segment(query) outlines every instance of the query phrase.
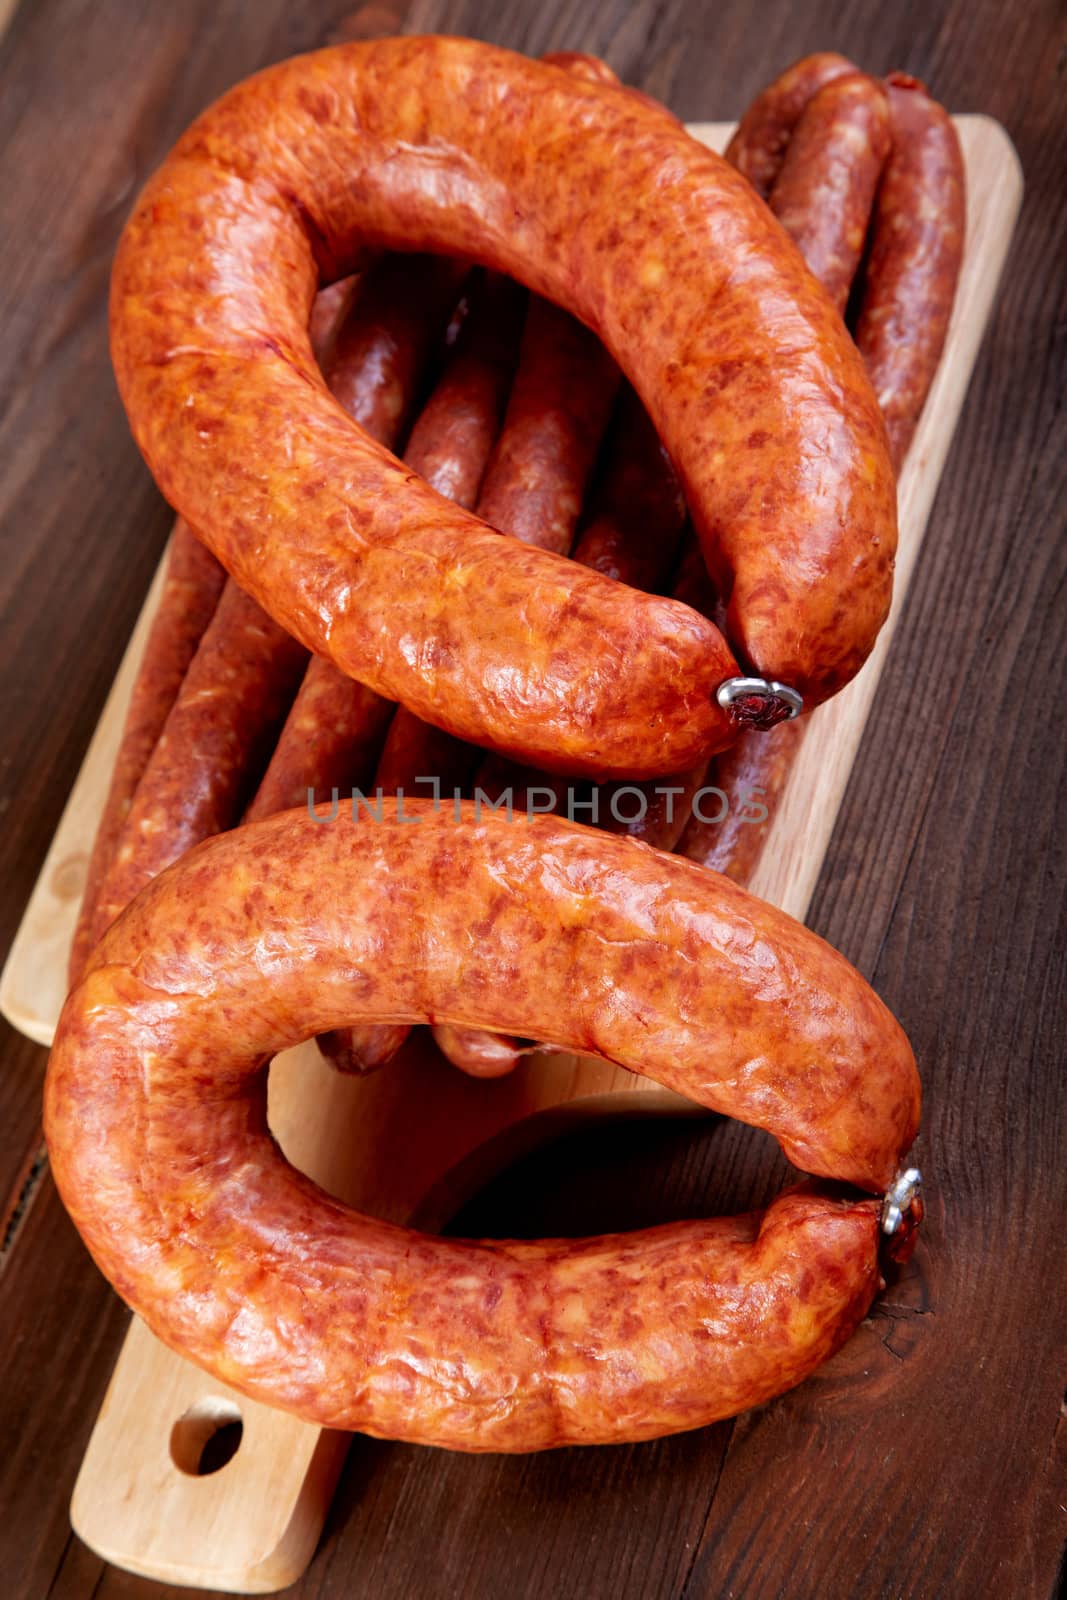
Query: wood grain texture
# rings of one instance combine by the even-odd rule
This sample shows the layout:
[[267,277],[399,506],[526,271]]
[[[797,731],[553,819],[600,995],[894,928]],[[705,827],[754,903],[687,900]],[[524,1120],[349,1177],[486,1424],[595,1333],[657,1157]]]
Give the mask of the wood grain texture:
[[[875,72],[898,66],[920,74],[954,109],[986,112],[1007,125],[1026,170],[1027,198],[1009,269],[941,485],[930,530],[813,905],[812,923],[868,973],[911,1032],[927,1085],[925,1164],[935,1173],[930,1226],[912,1272],[820,1381],[740,1423],[633,1449],[471,1462],[402,1446],[356,1443],[318,1556],[294,1596],[747,1596],[1050,1595],[1063,1551],[1067,1348],[1061,1225],[1065,1206],[1063,1040],[1063,539],[1062,287],[1056,265],[1064,253],[1063,16],[1051,0],[1018,13],[991,0],[903,0],[897,5],[678,0],[579,7],[566,0],[434,0],[433,4],[138,3],[134,0],[24,0],[0,49],[0,375],[0,668],[2,944],[16,927],[160,550],[169,519],[137,459],[110,382],[104,328],[106,266],[133,189],[200,105],[245,71],[314,42],[407,26],[473,33],[524,49],[591,48],[686,117],[735,116],[771,73],[813,46],[841,48]],[[0,1459],[0,1561],[14,1596],[186,1596],[108,1569],[69,1535],[66,1503],[126,1320],[88,1261],[46,1180],[37,1184],[7,1257],[0,1319],[6,1356],[0,1434],[15,1443]],[[459,1232],[580,1232],[760,1203],[782,1179],[774,1160],[743,1128],[591,1132],[521,1164],[455,1222]],[[34,1149],[41,1052],[5,1033],[0,1091],[0,1193],[19,1187]]]

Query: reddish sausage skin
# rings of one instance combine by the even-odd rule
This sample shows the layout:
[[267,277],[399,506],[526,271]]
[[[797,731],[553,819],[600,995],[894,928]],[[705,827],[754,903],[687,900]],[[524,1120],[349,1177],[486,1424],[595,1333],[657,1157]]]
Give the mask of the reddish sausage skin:
[[[478,755],[477,750],[399,708],[386,735],[369,801],[375,805],[374,795],[404,796],[405,810],[409,799],[426,800],[436,793],[428,780],[436,778],[443,806],[451,806],[454,792],[465,790]],[[365,1022],[327,1031],[318,1036],[317,1043],[329,1062],[340,1071],[355,1074],[375,1072],[392,1060],[411,1034],[409,1024]]]
[[315,295],[309,322],[309,338],[317,363],[323,371],[328,370],[333,358],[339,326],[350,310],[361,283],[360,275],[338,280]]
[[[673,850],[688,823],[695,794],[705,781],[707,763],[699,763],[694,768],[667,778],[635,784],[608,784],[600,787],[598,795],[598,824],[609,832],[624,834],[661,849]],[[709,577],[699,545],[690,538],[685,545],[671,591],[675,598],[716,622],[720,621],[721,607],[718,595]]]
[[519,1040],[511,1036],[445,1023],[434,1024],[431,1030],[438,1049],[453,1066],[473,1077],[494,1078],[505,1076],[514,1070],[523,1056],[538,1048],[536,1044]]
[[594,334],[558,308],[535,296],[530,299],[515,380],[504,424],[486,474],[478,504],[478,515],[492,526],[528,545],[568,555],[587,485],[612,408],[619,381],[618,369]]
[[[81,974],[92,943],[106,925],[97,903],[121,843],[128,849],[132,840],[123,834],[137,787],[150,761],[194,655],[216,609],[225,579],[224,570],[179,518],[173,537],[166,581],[137,678],[91,860],[82,908],[72,945],[69,973],[71,983]],[[309,330],[313,351],[320,365],[333,365],[338,321],[344,318],[361,284],[357,277],[340,281],[315,297]],[[337,675],[345,690],[324,708],[321,693],[316,696],[317,716],[329,715],[332,726],[352,716],[352,708],[367,705],[370,692]],[[302,802],[294,784],[290,760],[286,770],[273,772],[273,791],[267,795],[260,815]],[[418,288],[418,282],[406,268],[406,289]],[[382,351],[370,351],[381,370]],[[410,310],[404,306],[404,328],[411,320]],[[225,652],[212,657],[224,665]],[[427,267],[421,269],[430,287]],[[201,694],[209,687],[201,680]],[[373,287],[366,298],[375,299]]]
[[[589,515],[575,545],[572,558],[620,581],[649,590],[660,590],[671,572],[685,523],[685,502],[671,462],[633,389],[624,384],[605,448],[605,461],[593,491]],[[550,809],[559,815],[568,815],[568,792],[578,800],[571,815],[668,850],[673,847],[689,816],[692,794],[705,769],[699,765],[680,778],[669,777],[657,782],[602,785],[597,795],[595,816],[589,807],[592,797],[544,772],[491,756],[480,766],[474,784],[493,803],[509,788],[519,811]],[[490,1064],[495,1077],[516,1066],[526,1050],[519,1041],[496,1039],[485,1053],[453,1032],[444,1035],[443,1052],[461,1069],[480,1074]],[[700,597],[710,585],[698,546],[691,545],[686,578],[675,590],[676,597],[700,610]],[[667,786],[682,789],[680,794],[656,793]],[[616,810],[633,820],[620,820],[612,811],[613,798]],[[640,790],[639,798],[621,791]],[[641,796],[646,804],[638,817]]]
[[328,362],[322,364],[331,393],[347,414],[378,442],[391,447],[406,436],[420,392],[420,384],[460,292],[464,271],[460,264],[437,256],[389,254],[376,263],[358,286],[352,307],[338,326]]
[[[145,881],[201,839],[235,823],[250,777],[258,774],[293,694],[294,678],[307,654],[231,581],[224,594],[157,747],[145,769],[99,898],[93,932],[96,938]],[[357,285],[328,357],[330,388],[374,436],[391,438],[404,426],[422,372],[455,299],[462,271],[456,264],[425,257],[388,257],[369,270]],[[255,817],[305,801],[308,778],[327,784],[357,781],[357,770],[341,771],[347,763],[376,757],[390,712],[387,701],[320,661],[297,695],[250,810]],[[329,339],[320,316],[316,345],[324,353]]]
[[759,94],[742,117],[725,153],[726,160],[740,172],[763,198],[768,197],[780,172],[792,134],[810,100],[826,85],[838,77],[857,72],[854,63],[836,53],[822,52],[807,56],[795,63]]
[[[438,492],[450,499],[460,494],[467,498],[481,486],[499,430],[519,351],[521,319],[527,297],[510,281],[491,273],[477,291],[451,361],[414,428],[404,460]],[[437,778],[446,797],[467,783],[477,758],[468,745],[400,707],[388,732],[374,784],[386,792],[425,796],[432,792],[420,779]]]
[[[902,463],[938,365],[956,290],[965,229],[965,178],[958,141],[950,119],[915,81],[894,73],[887,81],[892,154],[884,170],[873,221],[874,245],[859,292],[861,307],[857,339],[885,414],[895,466]],[[812,268],[843,307],[858,263],[855,243],[867,226],[873,193],[867,192],[881,139],[873,100],[867,105],[865,142],[855,146],[844,190],[831,179],[839,168],[830,113],[839,97],[847,103],[859,78],[839,76],[812,99],[798,125],[771,202]],[[788,779],[806,724],[792,721],[764,734],[746,732],[711,764],[708,780],[726,795],[727,814],[717,823],[691,816],[677,849],[683,854],[745,885],[751,880],[761,853],[765,830],[750,820],[752,795],[772,814]],[[827,247],[828,237],[840,226],[841,215],[852,215],[857,229],[845,251]],[[819,166],[829,158],[835,165],[823,177]]]
[[[655,592],[664,586],[673,567],[686,516],[685,502],[676,474],[641,403],[630,386],[624,384],[605,447],[605,460],[593,489],[589,515],[574,545],[573,559],[623,583]],[[474,782],[494,802],[510,787],[518,810],[528,809],[531,789],[557,791],[553,811],[565,815],[567,786],[550,773],[532,769],[499,757],[488,757],[479,768]],[[545,793],[536,793],[533,800],[535,810],[544,807]],[[702,556],[694,545],[694,556],[704,573]]]
[[334,788],[346,795],[353,786],[369,785],[395,708],[371,689],[344,676],[326,659],[314,656],[308,665],[266,771],[243,819],[249,822],[309,803],[309,789],[318,801],[328,801]]
[[605,448],[605,464],[593,488],[590,511],[580,530],[572,553],[574,560],[616,580],[649,592],[660,592],[674,563],[686,515],[685,501],[674,469],[643,406],[630,386],[624,384]]
[[[590,332],[552,306],[535,298],[530,299],[514,382],[500,434],[485,471],[477,506],[478,514],[499,531],[522,542],[565,554],[570,548],[585,489],[618,385],[618,371]],[[402,787],[410,794],[418,777],[438,776],[444,795],[467,785],[479,757],[467,746],[401,708],[390,731],[376,783],[388,794]],[[421,441],[423,454],[410,449],[405,459],[425,477],[442,469],[434,429],[423,431],[421,418],[412,439],[413,446]],[[443,492],[478,460],[478,450],[465,438],[457,447],[460,457],[432,485]],[[493,372],[500,366],[488,351],[485,359]]]
[[[690,817],[693,798],[705,781],[706,765],[702,764],[686,773],[629,785],[615,783],[598,787],[597,822],[605,831],[627,836],[664,850],[673,850]],[[575,812],[580,821],[585,813]]]
[[[570,549],[585,491],[618,388],[618,370],[595,336],[560,309],[535,296],[529,299],[514,381],[502,427],[482,482],[477,504],[478,515],[501,532],[529,544],[565,555]],[[467,791],[479,754],[401,708],[392,727],[376,780],[383,792],[427,793],[415,780],[435,775],[447,800],[455,790]],[[513,1068],[525,1048],[518,1040],[443,1025],[433,1030],[439,1049],[454,1066],[474,1076],[500,1076]],[[347,1030],[319,1041],[329,1057],[343,1067],[355,1062],[363,1071],[382,1064],[383,1053],[398,1050],[405,1033],[381,1028]],[[439,452],[430,450],[424,463],[409,448],[406,459],[444,493],[447,483],[462,481],[454,472],[444,483],[433,481],[428,466],[440,472]],[[606,82],[614,76],[595,58],[567,58],[566,66]],[[476,452],[462,443],[453,459],[459,465],[471,461]],[[433,418],[428,420],[428,443],[436,444]],[[415,446],[426,412],[411,440]]]
[[[873,207],[876,177],[885,171],[878,206],[883,238],[861,292],[875,314],[865,322],[866,361],[885,404],[894,463],[899,466],[935,371],[953,297],[962,244],[962,173],[934,203],[943,205],[939,224],[924,223],[918,215],[929,194],[920,141],[911,134],[903,150],[894,147],[895,177],[885,170],[891,140],[888,98],[883,90],[873,96],[868,78],[852,72],[836,75],[811,97],[798,120],[771,191],[771,205],[842,312],[852,289]],[[752,818],[753,798],[771,815],[785,787],[807,723],[794,720],[767,733],[743,732],[735,745],[712,761],[707,780],[725,795],[726,815],[710,823],[691,815],[677,851],[746,885],[758,864],[766,833]],[[910,254],[913,269],[922,255],[930,272],[925,284],[910,283],[903,264]],[[908,100],[925,125],[929,106]]]
[[[456,264],[429,257],[388,255],[376,264],[348,297],[349,303],[332,335],[323,328],[319,336],[319,356],[331,392],[349,414],[378,442],[392,446],[407,428],[425,373],[460,289],[461,271]],[[393,709],[393,704],[344,674],[322,656],[310,662],[265,774],[245,817],[252,821],[306,802],[309,786],[324,800],[335,787],[345,791],[370,780]]]
[[[468,507],[476,500],[500,426],[516,364],[527,296],[514,282],[496,274],[485,274],[473,287],[470,306],[448,364],[413,428],[405,455],[406,464],[421,475],[437,492]],[[437,778],[448,800],[454,788],[464,788],[476,757],[469,746],[399,707],[388,730],[373,782],[368,788],[426,798],[433,791],[418,779]],[[363,1074],[378,1070],[392,1060],[411,1032],[406,1024],[366,1024],[325,1032],[316,1041],[325,1056],[340,1071]]]
[[[558,308],[534,295],[529,302],[516,374],[502,430],[484,478],[477,514],[496,529],[531,546],[568,554],[588,483],[619,387],[619,371],[594,334]],[[434,1029],[435,1043],[451,1064],[473,1076],[499,1077],[512,1070],[524,1051],[523,1043],[506,1037],[443,1025]],[[438,765],[423,767],[424,772],[439,772],[441,757]],[[473,763],[468,761],[465,777],[469,779]]]
[[445,370],[414,425],[404,458],[439,494],[468,510],[476,504],[491,451],[498,436],[516,363],[526,295],[515,283],[497,274],[486,274],[472,291],[470,307]]
[[93,941],[93,930],[99,926],[98,901],[128,819],[135,792],[179,692],[187,670],[218,603],[225,579],[222,567],[179,518],[172,536],[163,590],[133,688],[113,771],[90,857],[82,904],[69,957],[69,981],[75,982],[84,969]]
[[[691,813],[676,847],[678,853],[730,878],[741,886],[747,886],[759,861],[765,837],[765,828],[783,791],[807,726],[805,719],[784,723],[766,733],[748,731],[709,765],[706,783],[720,790],[726,801],[709,796],[703,815],[715,817],[725,804],[725,814],[716,821],[706,821]],[[753,808],[758,802],[768,813],[762,824],[754,819]]]
[[365,1075],[378,1071],[392,1060],[407,1040],[411,1031],[410,1025],[405,1023],[362,1023],[323,1031],[316,1037],[316,1042],[324,1057],[337,1071],[351,1075]]
[[887,423],[893,459],[897,467],[903,462],[940,359],[956,293],[966,225],[965,174],[958,139],[949,114],[928,96],[922,84],[900,73],[887,79],[893,145],[876,202],[871,247],[855,336]]
[[[474,303],[461,330],[453,356],[413,429],[404,461],[446,499],[478,492],[499,428],[518,354],[520,319],[526,298],[514,283],[490,274],[475,293]],[[390,727],[374,779],[383,792],[425,796],[431,792],[419,779],[437,777],[445,794],[466,782],[475,759],[468,746],[400,708]]]
[[617,85],[619,80],[612,68],[600,58],[584,52],[562,50],[545,54],[541,59],[546,64],[561,68],[578,77],[594,82],[610,85]]
[[[354,242],[469,254],[521,279],[591,325],[636,385],[679,470],[698,529],[730,605],[731,636],[747,663],[818,701],[842,686],[864,661],[888,608],[895,533],[893,482],[881,421],[856,351],[784,233],[742,180],[663,113],[628,94],[469,40],[403,39],[345,46],[279,65],[236,88],[194,124],[144,193],[121,240],[112,281],[112,358],[135,433],[158,480],[231,569],[304,643],[450,732],[560,770],[642,777],[683,768],[731,741],[734,729],[714,693],[736,665],[714,627],[673,602],[614,587],[592,572],[533,549],[507,549],[459,508],[444,506],[339,415],[312,364],[305,328],[316,282],[343,274]],[[566,140],[568,177],[538,155]],[[527,628],[518,654],[509,618],[521,612]]]
[[886,92],[879,82],[862,73],[836,77],[812,98],[798,121],[770,196],[771,208],[795,241],[808,266],[826,290],[843,316],[861,258],[877,187],[890,147],[889,113]]
[[[897,1024],[855,971],[810,931],[693,863],[554,819],[461,821],[424,806],[419,823],[326,824],[293,812],[208,842],[154,882],[109,933],[60,1020],[46,1087],[46,1131],[58,1188],[102,1270],[163,1340],[241,1390],[319,1423],[469,1450],[526,1450],[561,1444],[647,1438],[732,1414],[798,1381],[842,1341],[865,1312],[877,1283],[878,1203],[831,1201],[809,1191],[783,1195],[763,1217],[686,1223],[628,1236],[515,1244],[430,1239],[356,1215],[290,1169],[266,1131],[263,1060],[288,1044],[354,1018],[444,1020],[523,1033],[536,1028],[571,1049],[601,1054],[774,1132],[795,1159],[880,1190],[916,1131],[919,1090],[911,1053]],[[470,926],[486,924],[483,959],[467,959]]]
[[228,582],[198,648],[137,789],[97,903],[92,940],[96,942],[114,918],[150,880],[192,846],[236,824],[248,799],[248,786],[263,769],[308,661],[305,650],[233,582]]

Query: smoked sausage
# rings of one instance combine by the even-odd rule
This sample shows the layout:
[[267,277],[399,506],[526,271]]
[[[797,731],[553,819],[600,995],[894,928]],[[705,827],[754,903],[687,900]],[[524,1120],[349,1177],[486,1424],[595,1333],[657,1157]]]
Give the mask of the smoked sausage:
[[798,246],[808,266],[827,291],[842,317],[862,256],[876,191],[891,146],[887,92],[875,79],[859,72],[836,77],[814,95],[797,123],[770,196],[770,206]]
[[389,254],[381,258],[366,274],[347,313],[338,324],[327,361],[320,363],[331,393],[349,417],[379,443],[391,446],[403,442],[410,428],[428,366],[459,295],[464,273],[461,264],[437,256]]
[[[527,296],[511,280],[488,273],[471,287],[469,308],[447,365],[411,432],[405,462],[443,496],[469,506],[477,495],[499,430],[516,364]],[[446,799],[465,786],[478,755],[468,745],[399,707],[388,728],[371,788],[382,793],[427,797],[432,791],[426,780],[435,780]],[[408,1025],[371,1023],[327,1031],[317,1039],[321,1051],[339,1071],[362,1074],[379,1070],[393,1058],[411,1033]]]
[[[441,413],[439,435],[433,399],[427,409],[435,412],[424,433],[421,418],[405,460],[442,493],[460,480],[459,473],[477,463],[485,471],[477,502],[478,515],[499,531],[526,544],[564,554],[569,552],[585,491],[618,387],[618,370],[590,332],[555,307],[531,297],[505,415],[487,464],[467,439],[460,439],[441,462],[439,437],[452,437],[455,425]],[[376,782],[387,793],[402,787],[410,794],[417,780],[436,776],[445,795],[469,781],[479,757],[466,745],[401,708],[390,731]]]
[[[965,223],[965,179],[958,142],[951,120],[915,80],[893,73],[887,81],[885,140],[879,103],[862,74],[842,73],[813,95],[797,122],[771,193],[771,204],[842,311],[851,293],[860,306],[857,339],[885,414],[894,464],[901,466],[939,362],[958,280]],[[746,885],[759,862],[765,832],[752,818],[753,799],[769,815],[783,791],[807,725],[795,720],[763,734],[746,731],[712,762],[707,781],[722,793],[725,815],[692,814],[677,848],[679,852]],[[855,278],[869,224],[874,242],[865,269]],[[872,178],[882,173],[876,204]]]
[[[349,296],[337,327],[320,332],[319,358],[330,389],[345,411],[379,442],[391,447],[408,431],[427,368],[460,289],[461,272],[455,263],[427,256],[405,257],[389,254],[371,268]],[[346,790],[370,778],[394,707],[368,687],[349,678],[324,657],[313,657],[279,736],[277,745],[245,817],[251,821],[306,802],[309,787],[326,800],[334,787]]]
[[[679,853],[747,887],[759,861],[765,837],[765,827],[783,790],[808,725],[804,718],[782,724],[766,733],[748,731],[710,764],[706,784],[720,792],[691,811],[675,849]],[[759,808],[764,812],[761,820],[754,812]]]
[[448,1023],[434,1023],[431,1030],[436,1045],[451,1065],[473,1077],[490,1079],[506,1076],[513,1071],[523,1057],[544,1048],[535,1041],[518,1039],[512,1036]]
[[[477,507],[479,516],[498,530],[529,545],[566,555],[570,550],[586,489],[618,390],[619,371],[596,337],[563,311],[534,295],[529,301],[518,364],[503,427],[487,469]],[[438,1048],[454,1066],[477,1077],[500,1076],[511,1070],[529,1046],[520,1041],[441,1023],[432,1029]],[[439,750],[434,765],[424,764],[422,772],[440,774],[446,794],[455,786],[441,769],[457,763]],[[464,780],[469,780],[477,755],[465,763]],[[401,711],[397,724],[416,720]],[[380,777],[384,790],[394,786]]]
[[192,846],[236,824],[249,797],[249,786],[264,768],[307,664],[307,652],[231,580],[225,587],[136,790],[109,870],[99,891],[91,933],[93,944],[144,885]]
[[[597,823],[609,832],[620,833],[665,850],[674,849],[689,819],[695,794],[703,784],[708,763],[702,761],[687,771],[663,779],[626,784],[612,783],[599,786]],[[719,597],[709,577],[699,545],[691,537],[684,548],[671,591],[674,597],[715,622],[722,616]],[[740,737],[761,737],[747,730]]]
[[[573,549],[572,558],[616,580],[657,593],[669,577],[685,523],[685,502],[672,464],[634,390],[624,383],[605,447],[604,460],[592,493],[590,508]],[[690,817],[692,794],[704,771],[703,763],[680,778],[642,783],[580,786],[492,755],[483,762],[475,778],[475,797],[490,805],[505,804],[510,793],[513,811],[547,811],[636,837],[665,850],[671,848]],[[529,1042],[439,1023],[432,1029],[439,1047],[453,1065],[475,1076],[502,1076],[513,1070],[530,1050]],[[692,559],[707,583],[701,551],[694,546]],[[693,593],[675,591],[688,604],[696,604]]]
[[395,707],[368,687],[344,676],[326,658],[314,657],[309,662],[263,777],[243,816],[246,821],[258,820],[282,810],[309,804],[309,790],[317,800],[328,800],[334,788],[347,793],[352,786],[366,784],[374,771]]
[[[573,548],[572,559],[618,581],[652,592],[659,592],[671,575],[686,518],[685,501],[672,464],[632,387],[624,383],[604,448],[604,458],[592,492],[590,506]],[[480,766],[474,782],[492,804],[510,789],[515,809],[549,809],[565,816],[570,786],[548,773],[491,755]],[[578,820],[594,820],[586,806],[578,813]],[[699,550],[695,550],[696,560],[703,566]],[[549,805],[549,791],[556,797]]]
[[[94,842],[83,898],[69,957],[69,979],[72,984],[82,972],[94,938],[103,930],[97,903],[123,837],[134,796],[155,749],[190,664],[218,604],[225,580],[225,572],[180,517],[172,535],[165,582],[133,689],[108,792]],[[316,360],[322,365],[332,364],[337,323],[344,317],[361,284],[359,278],[342,279],[315,297],[308,331]]]
[[535,296],[530,299],[515,378],[503,427],[486,472],[478,504],[478,515],[491,526],[530,546],[569,555],[586,488],[609,420],[619,381],[618,369],[594,335],[562,310]]
[[[386,701],[321,661],[293,697],[307,653],[234,582],[228,582],[138,783],[97,895],[87,936],[94,941],[143,884],[196,842],[234,824],[247,800],[253,816],[305,801],[308,776],[329,786],[339,780],[338,765],[377,754],[389,712]],[[316,352],[328,362],[331,389],[373,435],[392,438],[404,426],[424,366],[454,302],[462,273],[455,263],[429,258],[387,256],[367,271],[343,298],[348,308],[331,344],[324,317],[317,316]],[[261,792],[250,798],[247,787],[259,779]],[[276,745],[266,775],[262,772],[272,745]]]
[[654,593],[660,593],[672,569],[686,518],[685,500],[673,466],[641,402],[628,384],[623,385],[605,447],[604,463],[593,488],[589,513],[583,520],[572,553],[574,560],[618,581]]
[[[144,192],[122,236],[112,280],[112,356],[136,438],[162,487],[241,582],[303,643],[446,730],[554,769],[629,777],[681,770],[731,742],[737,723],[715,696],[737,664],[715,627],[674,602],[615,587],[593,572],[534,549],[506,547],[462,509],[445,505],[340,414],[312,362],[306,327],[316,285],[344,275],[356,244],[464,254],[513,275],[587,322],[635,384],[674,460],[718,586],[729,598],[729,638],[745,665],[817,702],[847,683],[866,658],[888,609],[895,535],[894,485],[881,420],[857,352],[787,237],[743,180],[662,112],[628,94],[473,41],[418,38],[345,45],[275,66],[234,89],[196,121]],[[567,139],[568,176],[537,154],[557,147]],[[522,650],[504,620],[524,615]]]
[[725,159],[740,172],[763,198],[768,198],[781,169],[792,134],[809,102],[824,86],[838,77],[856,72],[857,68],[847,58],[832,52],[819,52],[803,58],[787,69],[758,95],[743,115],[727,147]]
[[856,338],[887,424],[893,460],[898,467],[903,461],[939,363],[954,302],[962,256],[966,220],[965,177],[959,141],[948,113],[930,98],[921,82],[896,72],[887,79],[892,147],[876,202],[871,248],[862,290]]
[[[45,1129],[59,1192],[102,1271],[163,1341],[242,1391],[320,1424],[468,1450],[518,1450],[652,1437],[725,1417],[798,1382],[841,1342],[865,1313],[878,1282],[879,1204],[793,1190],[760,1217],[687,1223],[585,1241],[477,1242],[429,1238],[355,1214],[290,1168],[267,1132],[264,1061],[296,1041],[351,1020],[447,1020],[523,1034],[542,1031],[566,1048],[615,1060],[713,1108],[769,1129],[798,1164],[878,1193],[888,1188],[916,1131],[920,1090],[908,1041],[883,1004],[845,960],[803,926],[693,863],[554,818],[475,820],[423,801],[418,823],[334,821],[293,811],[207,842],[153,882],[108,933],[61,1015],[46,1082]],[[470,927],[485,929],[481,960],[468,960]]]
[[469,308],[448,364],[413,426],[404,461],[441,495],[466,509],[474,508],[500,427],[516,364],[522,319],[527,297],[513,281],[496,274],[481,274],[469,292]]
[[69,957],[68,974],[71,984],[80,977],[92,947],[94,931],[99,929],[98,902],[125,828],[136,791],[179,692],[190,663],[213,616],[226,577],[222,567],[179,518],[172,535],[163,589],[136,677],[107,794],[91,852],[82,902]]

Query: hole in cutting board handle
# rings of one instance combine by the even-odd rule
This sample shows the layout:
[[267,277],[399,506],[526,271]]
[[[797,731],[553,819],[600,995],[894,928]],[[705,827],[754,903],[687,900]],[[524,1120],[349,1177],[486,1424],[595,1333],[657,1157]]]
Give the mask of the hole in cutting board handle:
[[186,1411],[173,1426],[170,1438],[170,1455],[176,1467],[188,1476],[207,1476],[220,1470],[232,1460],[240,1446],[243,1433],[243,1422],[239,1408],[232,1401],[219,1397],[210,1397],[197,1402]]

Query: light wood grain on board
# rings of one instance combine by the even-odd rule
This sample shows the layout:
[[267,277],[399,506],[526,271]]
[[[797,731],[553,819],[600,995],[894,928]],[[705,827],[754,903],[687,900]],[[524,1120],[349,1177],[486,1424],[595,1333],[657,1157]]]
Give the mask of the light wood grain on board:
[[[273,1591],[298,1577],[314,1551],[348,1441],[237,1395],[162,1347],[135,1318],[121,1353],[75,1487],[71,1520],[85,1543],[116,1564],[158,1579],[243,1592]],[[290,1159],[348,1202],[394,1220],[437,1227],[490,1171],[567,1118],[679,1110],[681,1101],[610,1065],[562,1055],[536,1055],[509,1079],[477,1083],[445,1068],[429,1044],[417,1036],[390,1071],[362,1080],[329,1071],[311,1044],[284,1054],[271,1067],[270,1123]],[[893,610],[872,657],[855,683],[815,715],[768,828],[752,888],[801,918],[807,910],[925,533],[926,523],[1000,274],[1023,189],[1017,158],[1003,130],[988,118],[957,118],[968,170],[969,210],[964,266],[945,356],[903,472],[899,489],[901,534]],[[0,980],[0,1009],[29,1036],[48,1043],[64,996],[66,956],[95,828],[134,675],[160,584],[156,578]],[[174,1429],[196,1407],[241,1416],[244,1430],[239,1451],[221,1472],[201,1478],[179,1470],[173,1458]],[[703,123],[692,130],[714,148],[723,148],[731,129]]]

